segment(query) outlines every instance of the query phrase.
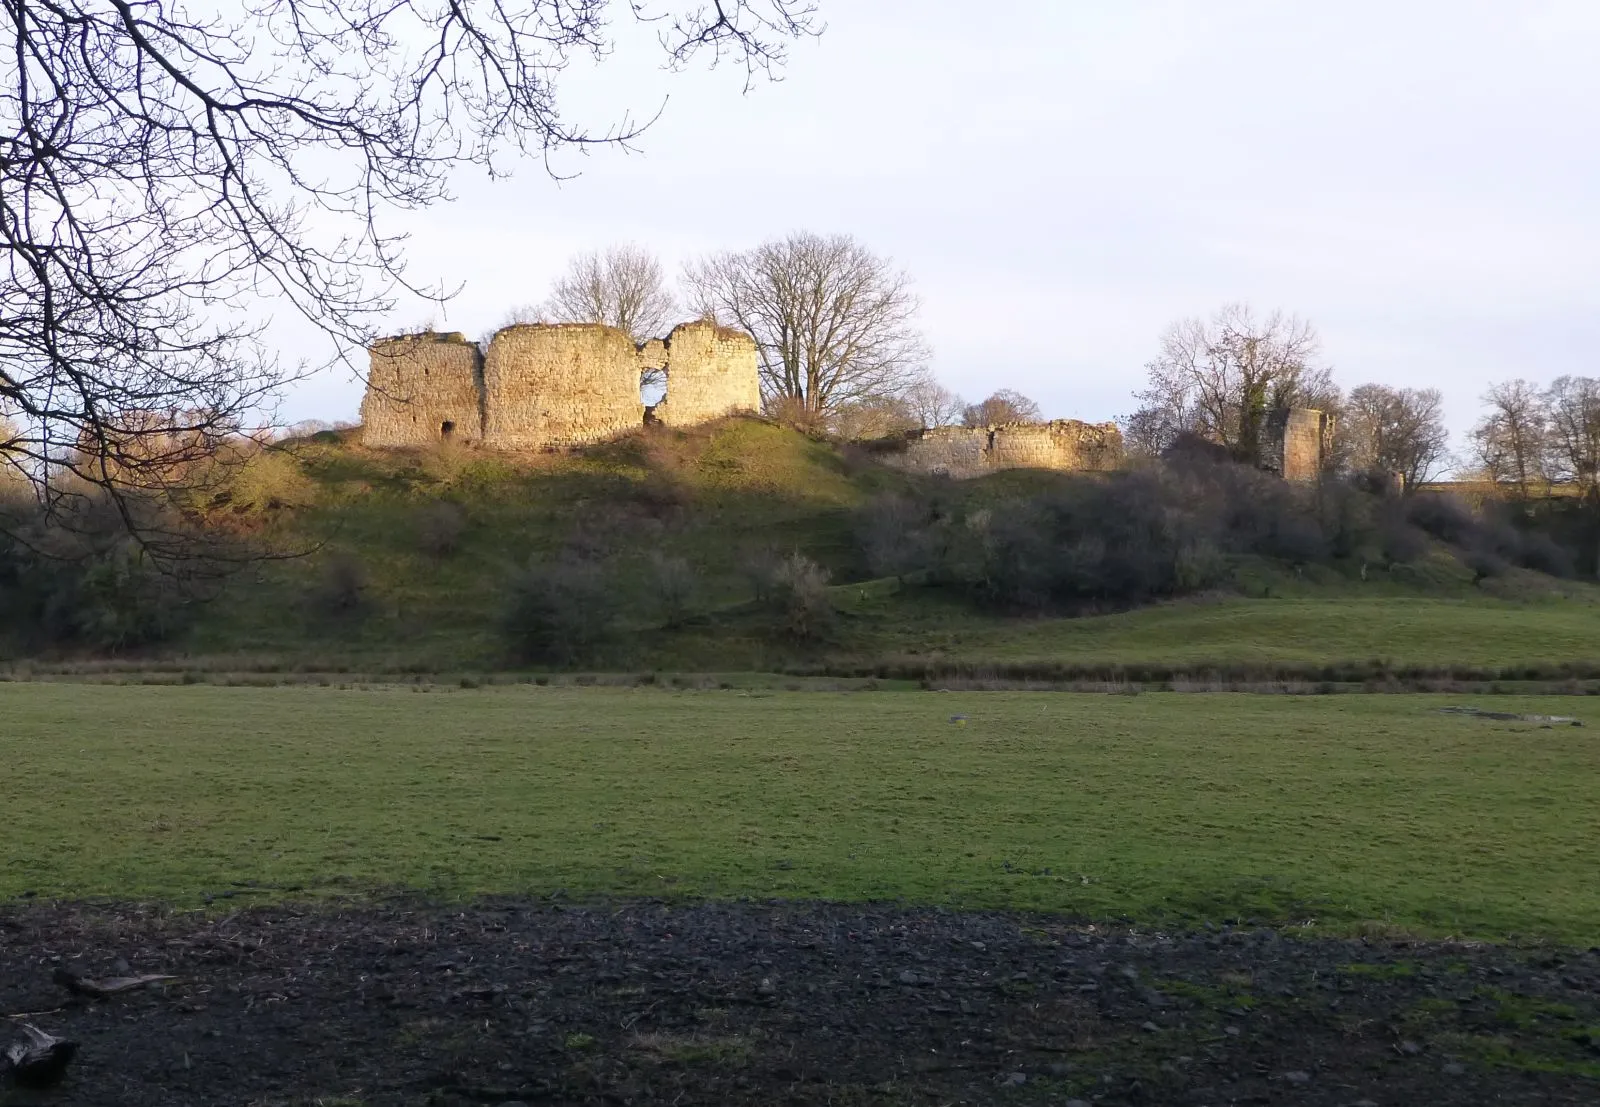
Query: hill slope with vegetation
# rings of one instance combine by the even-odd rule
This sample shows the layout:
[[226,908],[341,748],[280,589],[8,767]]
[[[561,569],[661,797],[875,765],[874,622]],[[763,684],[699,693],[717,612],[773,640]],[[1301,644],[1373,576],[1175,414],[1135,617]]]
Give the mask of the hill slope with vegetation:
[[1311,673],[1319,665],[1585,673],[1600,637],[1600,589],[1575,579],[1574,554],[1546,536],[1431,494],[1402,504],[1342,484],[1307,490],[1201,457],[1175,458],[1163,468],[1100,476],[1012,470],[968,483],[921,477],[884,466],[868,451],[818,440],[760,420],[733,420],[691,432],[653,428],[600,448],[520,457],[447,447],[431,451],[368,451],[343,431],[283,442],[253,457],[202,508],[208,523],[275,554],[182,595],[152,588],[146,601],[164,606],[151,634],[117,634],[126,621],[95,613],[93,604],[126,601],[127,580],[73,585],[58,605],[90,608],[65,631],[29,633],[12,583],[12,655],[120,654],[244,668],[462,672],[523,667],[722,672],[806,669],[915,675],[918,671],[1091,672],[1109,668],[1226,666]]

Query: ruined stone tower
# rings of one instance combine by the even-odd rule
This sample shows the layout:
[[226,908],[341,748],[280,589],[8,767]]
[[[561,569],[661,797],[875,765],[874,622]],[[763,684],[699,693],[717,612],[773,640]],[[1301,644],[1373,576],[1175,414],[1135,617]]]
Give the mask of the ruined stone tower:
[[641,426],[646,416],[639,389],[643,370],[665,370],[666,398],[652,409],[653,418],[673,426],[689,426],[760,408],[757,347],[749,335],[704,321],[681,324],[664,339],[653,339],[637,347],[625,332],[599,324],[518,324],[495,333],[485,354],[459,334],[426,333],[385,339],[373,344],[367,391],[361,407],[364,443],[378,447],[424,446],[446,439],[504,449],[542,449],[582,445],[611,439]]
[[365,442],[385,446],[422,446],[443,440],[478,441],[482,436],[482,360],[477,346],[459,333],[428,333],[383,339],[371,346],[367,390],[360,409]]
[[1325,460],[1331,450],[1334,431],[1334,416],[1316,409],[1302,408],[1286,408],[1272,412],[1268,417],[1262,444],[1262,467],[1292,481],[1314,481],[1320,478]]

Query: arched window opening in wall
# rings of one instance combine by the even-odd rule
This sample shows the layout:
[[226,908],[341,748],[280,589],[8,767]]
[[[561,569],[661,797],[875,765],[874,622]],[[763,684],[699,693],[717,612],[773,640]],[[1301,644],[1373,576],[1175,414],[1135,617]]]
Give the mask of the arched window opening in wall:
[[453,437],[455,430],[455,422],[446,420],[441,423],[440,434],[442,440],[449,440]]
[[667,369],[646,369],[641,373],[640,390],[641,403],[647,408],[654,407],[667,399],[668,386]]

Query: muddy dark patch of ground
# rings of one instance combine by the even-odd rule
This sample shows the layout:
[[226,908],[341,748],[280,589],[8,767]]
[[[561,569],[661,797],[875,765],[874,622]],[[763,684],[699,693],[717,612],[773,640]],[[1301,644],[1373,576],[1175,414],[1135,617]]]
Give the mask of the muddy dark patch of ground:
[[[1590,1104],[1600,1101],[1600,952],[1288,937],[1272,932],[1206,931],[1180,935],[1094,930],[1034,917],[865,906],[626,903],[583,907],[510,901],[456,908],[404,904],[329,911],[274,907],[215,918],[136,908],[48,905],[0,908],[0,1011],[83,1044],[65,1085],[51,1093],[0,1092],[0,1102],[122,1105],[335,1105],[604,1104],[1245,1104]],[[163,972],[178,980],[99,1001],[70,995],[51,979],[57,968],[92,977]]]

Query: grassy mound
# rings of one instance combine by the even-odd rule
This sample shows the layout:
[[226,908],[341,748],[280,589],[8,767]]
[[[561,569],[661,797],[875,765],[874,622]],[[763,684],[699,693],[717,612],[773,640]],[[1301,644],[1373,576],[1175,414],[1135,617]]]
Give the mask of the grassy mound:
[[[888,469],[871,458],[758,420],[737,419],[688,432],[657,427],[591,450],[517,457],[449,447],[428,451],[367,450],[339,432],[287,443],[253,459],[212,510],[290,556],[250,567],[199,608],[186,634],[161,651],[203,667],[432,672],[498,669],[518,665],[499,629],[513,579],[530,561],[570,553],[607,565],[606,589],[616,631],[582,663],[591,669],[723,672],[795,669],[870,671],[876,666],[914,676],[920,666],[1040,666],[1087,671],[1119,666],[1309,668],[1371,662],[1415,668],[1541,669],[1600,663],[1600,589],[1515,568],[1483,580],[1442,546],[1420,562],[1383,569],[1347,564],[1287,566],[1257,557],[1234,557],[1221,588],[1205,595],[1124,612],[1076,617],[1011,617],[984,610],[945,590],[872,576],[856,534],[861,506],[885,494],[937,494],[954,503],[999,505],[1094,478],[1018,470],[953,485]],[[757,603],[752,565],[796,550],[826,569],[837,619],[816,641],[794,642]],[[663,596],[662,560],[688,571],[674,605]]]

